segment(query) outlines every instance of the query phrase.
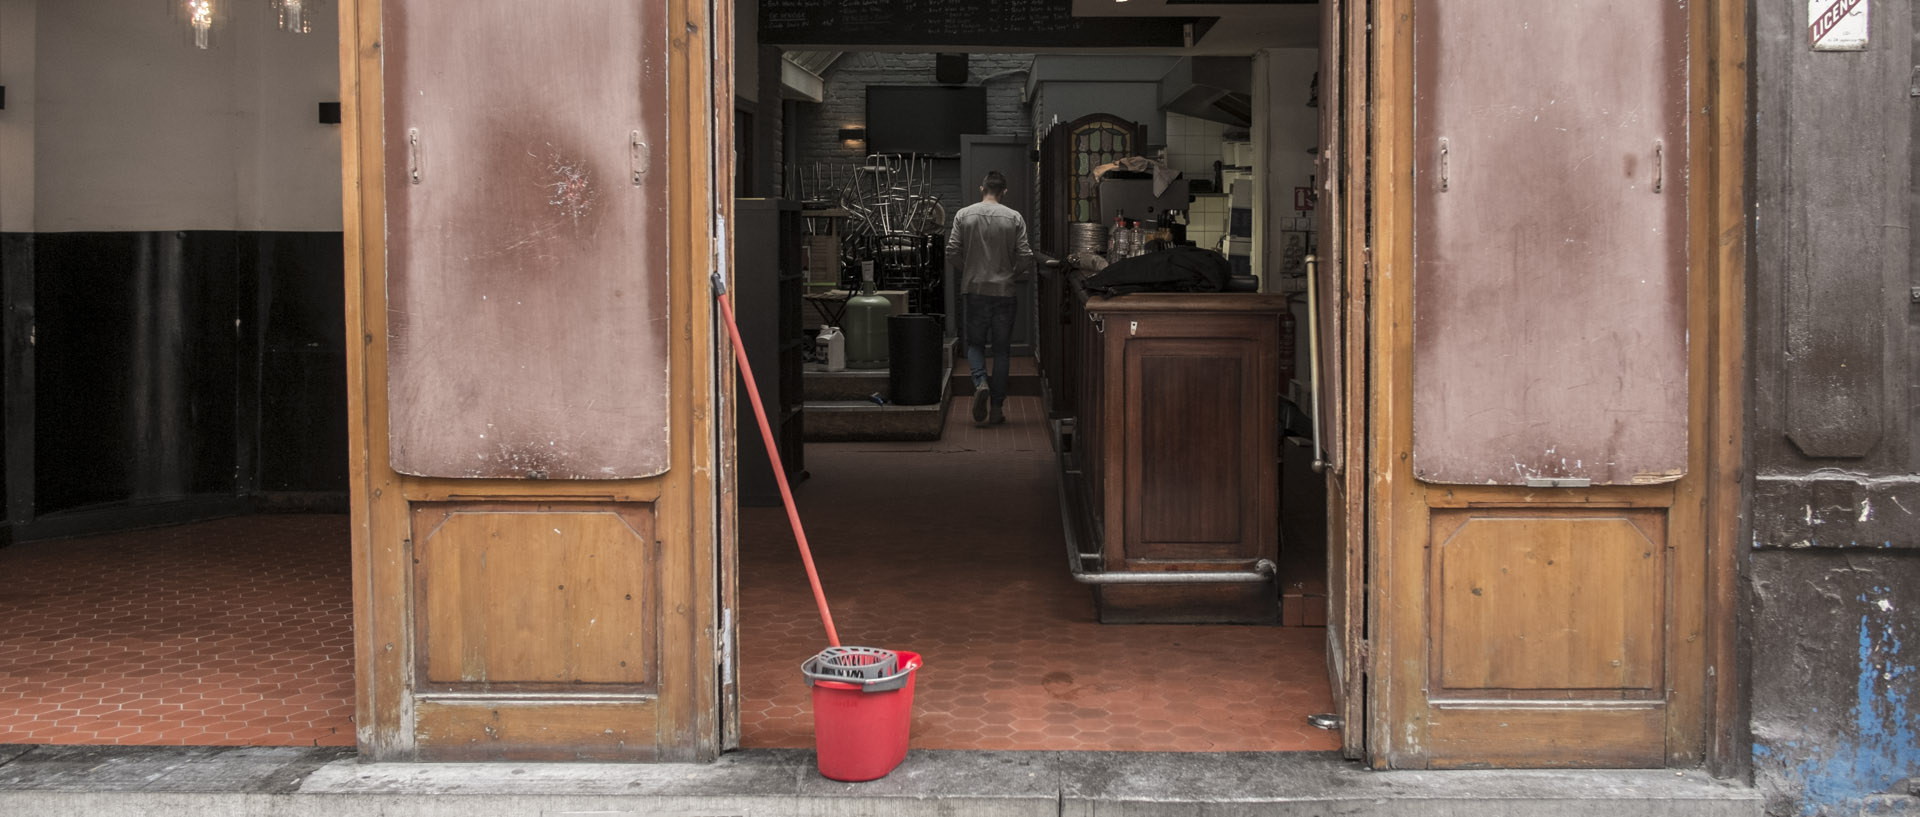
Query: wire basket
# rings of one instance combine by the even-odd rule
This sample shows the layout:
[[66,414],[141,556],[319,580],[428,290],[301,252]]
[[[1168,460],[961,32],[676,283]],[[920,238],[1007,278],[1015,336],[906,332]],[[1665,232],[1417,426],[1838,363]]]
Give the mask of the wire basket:
[[898,653],[890,650],[866,647],[829,647],[802,664],[802,672],[810,686],[819,681],[843,683],[858,686],[869,693],[897,689],[904,686],[914,666],[900,667]]

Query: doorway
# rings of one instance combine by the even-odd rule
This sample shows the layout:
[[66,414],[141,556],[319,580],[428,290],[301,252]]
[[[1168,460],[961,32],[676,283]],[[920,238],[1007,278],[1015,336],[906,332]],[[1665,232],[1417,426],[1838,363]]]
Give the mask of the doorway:
[[[914,747],[936,749],[1232,751],[1331,750],[1338,735],[1309,727],[1305,716],[1326,710],[1328,699],[1319,628],[1239,625],[1110,625],[1098,623],[1091,590],[1070,578],[1061,522],[1057,468],[1038,397],[1010,397],[1007,425],[975,429],[962,404],[952,408],[944,438],[930,443],[837,443],[808,446],[808,478],[797,490],[801,511],[844,643],[915,650],[927,660],[915,696]],[[741,509],[741,681],[743,746],[753,748],[812,746],[812,721],[797,664],[824,644],[784,515],[776,508]]]
[[[1264,581],[1269,624],[1099,624],[1093,587],[1074,582],[1061,511],[1060,421],[1033,357],[1016,357],[1006,426],[976,427],[968,415],[966,366],[954,348],[951,383],[937,440],[805,442],[805,476],[794,487],[844,640],[863,645],[855,621],[889,642],[872,645],[919,650],[929,661],[917,695],[916,747],[969,748],[1266,751],[1337,749],[1338,733],[1313,728],[1306,718],[1329,711],[1323,626],[1324,576],[1311,573],[1292,582]],[[778,509],[740,508],[739,623],[741,746],[809,746],[810,721],[797,665],[825,645]],[[1218,218],[1209,245],[1228,235],[1230,191],[1215,183],[1229,129],[1248,142],[1251,128],[1158,111],[1154,93],[1173,56],[1155,55],[1156,67],[1136,82],[1146,142],[1194,163],[1195,189]],[[1080,119],[1061,87],[1006,65],[1006,53],[972,56],[972,80],[1018,105],[1021,95],[1054,101],[1015,131],[986,136],[1005,145],[1006,176],[1034,178],[1035,125]],[[1289,170],[1312,166],[1311,52],[1279,91],[1292,117],[1306,117],[1308,137],[1288,152]],[[845,53],[838,57],[854,70],[873,73],[864,84],[900,84],[882,71],[933,74],[933,55]],[[814,173],[807,152],[790,157],[790,186],[803,200],[864,158],[862,146],[834,147],[842,170]],[[1278,537],[1285,491],[1323,502],[1302,459],[1297,473],[1249,510]],[[794,142],[843,142],[840,135],[872,123],[801,119],[782,123]],[[886,383],[880,378],[839,405],[808,405],[804,424],[812,434]],[[949,212],[978,199],[966,170],[935,168],[955,181],[942,203]],[[1061,320],[1058,302],[1023,311],[1041,347]],[[1304,535],[1279,547],[1284,560],[1298,554],[1320,557],[1321,540]],[[834,96],[831,71],[822,111],[860,107]],[[1269,442],[1274,462],[1283,455],[1278,411]],[[1038,250],[1044,241],[1038,216],[1028,221]],[[1311,171],[1302,168],[1294,186],[1306,186]],[[932,161],[967,165],[966,156]],[[804,311],[804,325],[826,320]],[[1250,59],[1241,84],[1252,86]],[[838,208],[801,209],[801,216]]]

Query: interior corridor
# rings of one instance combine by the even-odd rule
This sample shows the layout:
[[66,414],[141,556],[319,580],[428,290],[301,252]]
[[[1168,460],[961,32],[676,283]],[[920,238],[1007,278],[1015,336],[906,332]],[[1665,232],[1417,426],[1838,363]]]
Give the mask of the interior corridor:
[[[941,441],[809,444],[804,455],[811,477],[795,489],[801,513],[843,644],[919,651],[926,663],[917,680],[911,747],[933,749],[1224,751],[1337,750],[1340,735],[1307,726],[1306,715],[1331,710],[1322,627],[1097,624],[1090,589],[1071,580],[1062,536],[1054,458],[1039,397],[1010,396],[1007,425],[975,428],[964,397],[953,401]],[[812,741],[809,694],[798,667],[827,643],[783,512],[778,508],[742,508],[741,546],[743,744],[749,747],[808,747]]]

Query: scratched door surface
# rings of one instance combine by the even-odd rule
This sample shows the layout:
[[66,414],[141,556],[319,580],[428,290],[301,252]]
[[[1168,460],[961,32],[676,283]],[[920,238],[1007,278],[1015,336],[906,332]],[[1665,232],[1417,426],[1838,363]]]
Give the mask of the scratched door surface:
[[457,3],[393,2],[385,5],[387,188],[391,454],[396,471],[422,476],[575,479],[613,479],[656,475],[668,465],[667,386],[666,186],[658,177],[667,95],[662,46],[666,16],[664,4],[546,0],[534,7],[510,0],[463,0]]
[[1686,7],[1671,0],[1568,0],[1549,4],[1423,3],[1417,16],[1414,467],[1419,479],[1450,484],[1526,484],[1530,478],[1576,478],[1600,485],[1669,482],[1684,470],[1687,440],[1686,225],[1688,195]]

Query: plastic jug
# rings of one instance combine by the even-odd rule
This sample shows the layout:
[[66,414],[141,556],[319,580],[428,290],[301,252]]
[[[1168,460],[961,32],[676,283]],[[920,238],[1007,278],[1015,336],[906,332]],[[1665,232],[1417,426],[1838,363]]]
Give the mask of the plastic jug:
[[822,356],[825,360],[827,371],[834,372],[844,371],[846,367],[845,336],[838,328],[830,325],[822,325],[816,338],[816,343],[822,351]]

